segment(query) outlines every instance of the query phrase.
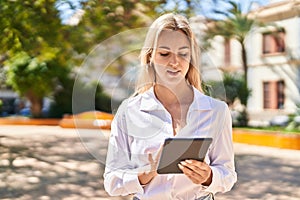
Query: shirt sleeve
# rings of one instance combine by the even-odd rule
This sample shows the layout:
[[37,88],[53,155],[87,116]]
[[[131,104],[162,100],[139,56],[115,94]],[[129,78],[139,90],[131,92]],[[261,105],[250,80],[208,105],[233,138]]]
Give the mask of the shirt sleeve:
[[217,114],[215,122],[224,122],[219,124],[215,123],[215,127],[218,127],[217,135],[215,136],[215,140],[212,147],[211,151],[209,152],[210,164],[213,173],[212,182],[209,186],[205,188],[205,192],[206,191],[213,193],[221,192],[223,193],[229,191],[237,180],[237,175],[235,171],[234,160],[234,154],[232,136],[232,121],[229,109],[225,103],[222,103],[223,107],[216,113],[225,113],[223,114]]
[[134,167],[130,165],[130,158],[129,137],[126,133],[126,126],[124,112],[123,113],[124,106],[121,105],[112,123],[111,128],[111,132],[108,149],[104,174],[104,187],[108,194],[112,196],[123,196],[135,193],[143,193],[143,189],[139,182],[138,177],[138,171]]

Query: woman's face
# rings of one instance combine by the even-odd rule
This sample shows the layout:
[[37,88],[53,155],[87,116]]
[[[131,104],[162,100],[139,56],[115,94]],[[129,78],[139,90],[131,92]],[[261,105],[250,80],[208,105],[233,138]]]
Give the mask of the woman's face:
[[156,51],[155,49],[153,57],[152,63],[153,62],[156,73],[156,77],[157,83],[165,85],[176,85],[184,81],[189,68],[191,57],[191,50],[190,43],[187,36],[183,32],[179,30],[176,31],[172,30],[163,30],[160,34],[158,39]]

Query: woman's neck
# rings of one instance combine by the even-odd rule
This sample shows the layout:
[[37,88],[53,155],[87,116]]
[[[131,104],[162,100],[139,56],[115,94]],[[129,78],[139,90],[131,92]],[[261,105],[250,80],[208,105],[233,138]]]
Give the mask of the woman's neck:
[[182,128],[186,126],[186,119],[189,107],[193,100],[194,96],[193,89],[190,85],[186,84],[175,88],[166,88],[168,87],[162,85],[156,84],[154,87],[154,92],[157,98],[162,104],[165,108],[170,114],[172,118],[173,134],[176,135]]
[[159,84],[156,84],[154,87],[154,92],[157,98],[164,106],[168,106],[185,104],[189,104],[192,102],[193,98],[193,90],[191,86],[186,83],[185,84],[177,87],[167,87],[163,85]]

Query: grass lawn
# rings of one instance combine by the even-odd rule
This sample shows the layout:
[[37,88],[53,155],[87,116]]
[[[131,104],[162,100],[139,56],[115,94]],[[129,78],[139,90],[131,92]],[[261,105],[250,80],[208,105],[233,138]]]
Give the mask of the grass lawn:
[[271,126],[267,127],[233,127],[235,128],[249,130],[259,130],[268,131],[272,131],[288,134],[299,134],[300,136],[300,130],[298,129],[293,129],[289,130],[285,127],[275,126]]

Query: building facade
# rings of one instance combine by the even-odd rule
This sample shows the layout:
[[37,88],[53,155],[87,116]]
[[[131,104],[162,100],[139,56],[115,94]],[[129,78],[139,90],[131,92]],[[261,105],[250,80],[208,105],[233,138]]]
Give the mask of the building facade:
[[251,117],[251,121],[254,125],[263,122],[268,122],[275,116],[292,114],[296,112],[297,107],[300,103],[300,16],[300,1],[296,0],[294,1],[284,1],[268,5],[257,10],[252,13],[256,20],[263,22],[265,26],[258,28],[250,33],[248,40],[246,41],[248,62],[248,84],[252,92],[248,102],[248,111]]
[[[300,105],[300,0],[290,0],[271,3],[266,6],[256,9],[247,15],[265,24],[263,26],[255,28],[247,35],[245,43],[248,65],[248,86],[251,90],[251,95],[248,100],[247,108],[250,120],[249,125],[259,126],[268,124],[272,118],[276,116],[294,114]],[[234,40],[226,41],[221,37],[215,37],[214,41],[212,44],[213,48],[208,52],[209,56],[209,61],[204,62],[202,72],[204,79],[216,79],[221,72],[243,73],[240,44]]]

